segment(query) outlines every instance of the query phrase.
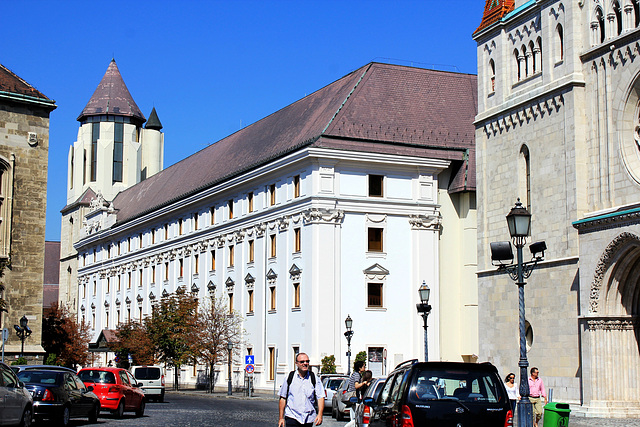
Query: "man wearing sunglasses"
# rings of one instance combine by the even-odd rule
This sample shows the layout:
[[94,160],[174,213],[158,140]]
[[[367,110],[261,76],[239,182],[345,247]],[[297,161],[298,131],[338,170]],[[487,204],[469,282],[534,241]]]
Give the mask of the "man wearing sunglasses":
[[[309,427],[321,425],[323,420],[324,402],[324,389],[320,380],[316,378],[309,368],[309,358],[307,354],[303,353],[299,353],[296,357],[296,365],[297,369],[290,374],[285,380],[280,388],[279,415],[278,427],[296,427],[300,426]],[[318,405],[318,411],[316,412],[315,404],[316,400]]]

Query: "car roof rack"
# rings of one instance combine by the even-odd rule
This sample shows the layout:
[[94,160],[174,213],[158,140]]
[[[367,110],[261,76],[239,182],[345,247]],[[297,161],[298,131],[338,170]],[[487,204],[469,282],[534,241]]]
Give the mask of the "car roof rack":
[[398,364],[394,369],[394,370],[403,367],[407,366],[411,366],[419,362],[418,359],[411,359]]

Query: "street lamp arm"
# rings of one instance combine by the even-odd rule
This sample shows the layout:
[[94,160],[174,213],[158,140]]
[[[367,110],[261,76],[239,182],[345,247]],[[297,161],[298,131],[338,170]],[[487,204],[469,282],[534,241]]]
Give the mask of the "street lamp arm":
[[[498,266],[498,271],[506,271],[510,277],[513,281],[518,282],[518,263],[507,265],[502,265]],[[522,263],[522,273],[524,279],[528,279],[532,273],[540,259],[535,257],[533,260],[526,262]]]

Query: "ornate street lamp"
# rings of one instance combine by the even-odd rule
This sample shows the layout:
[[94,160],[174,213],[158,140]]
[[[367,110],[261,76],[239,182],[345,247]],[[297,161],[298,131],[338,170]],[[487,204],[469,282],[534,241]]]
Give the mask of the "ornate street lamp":
[[23,357],[24,351],[24,343],[25,339],[31,335],[32,331],[28,326],[28,320],[25,314],[20,320],[20,325],[14,325],[14,328],[18,337],[21,341],[21,350],[20,357]]
[[352,330],[353,321],[350,316],[349,314],[345,320],[345,326],[347,330],[344,334],[347,340],[348,346],[348,350],[346,354],[348,358],[348,370],[347,375],[350,376],[351,372],[350,368],[351,368],[350,360],[351,356],[351,346],[350,348],[351,339],[354,333]]
[[518,417],[518,426],[523,427],[532,427],[533,423],[532,405],[529,399],[529,389],[527,369],[528,365],[526,343],[525,312],[525,304],[524,291],[525,279],[529,278],[537,263],[544,259],[544,252],[546,248],[545,242],[537,242],[530,245],[532,256],[531,261],[523,262],[523,248],[526,243],[526,238],[530,235],[531,215],[519,200],[506,217],[511,238],[517,250],[517,262],[513,265],[513,255],[510,242],[497,242],[491,243],[492,264],[500,270],[505,270],[518,287],[519,291],[519,319],[520,353],[519,365],[520,369],[520,390],[521,400],[517,403]]
[[227,347],[228,351],[228,390],[227,394],[232,396],[232,367],[231,369],[232,355],[233,345],[231,341],[228,341]]
[[429,304],[430,289],[424,280],[423,283],[418,290],[421,302],[417,304],[417,309],[418,313],[422,316],[424,325],[424,348],[425,362],[429,361],[428,354],[428,346],[427,323],[427,319],[429,315],[432,308]]

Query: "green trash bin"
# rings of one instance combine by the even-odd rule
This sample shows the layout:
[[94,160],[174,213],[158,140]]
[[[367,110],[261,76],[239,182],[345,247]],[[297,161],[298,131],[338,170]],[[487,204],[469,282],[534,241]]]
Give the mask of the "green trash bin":
[[568,426],[569,424],[570,407],[569,404],[556,402],[550,402],[544,406],[544,410],[543,427],[551,427]]

